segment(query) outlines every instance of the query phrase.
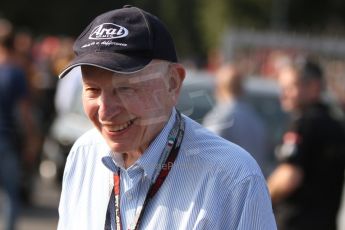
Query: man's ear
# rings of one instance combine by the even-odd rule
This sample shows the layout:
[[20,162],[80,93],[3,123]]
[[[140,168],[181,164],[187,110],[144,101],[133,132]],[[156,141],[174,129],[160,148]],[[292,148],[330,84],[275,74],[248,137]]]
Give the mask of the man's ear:
[[184,68],[181,64],[176,63],[172,63],[170,67],[170,73],[168,85],[169,85],[169,93],[171,93],[176,104],[177,102],[177,101],[184,78],[185,78],[186,72]]

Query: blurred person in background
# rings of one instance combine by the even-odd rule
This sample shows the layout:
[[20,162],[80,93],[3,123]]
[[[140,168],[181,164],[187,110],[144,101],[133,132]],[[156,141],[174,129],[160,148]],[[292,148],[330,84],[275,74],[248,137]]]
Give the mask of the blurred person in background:
[[[5,209],[5,230],[11,230],[15,229],[15,223],[17,218],[20,203],[19,188],[21,174],[20,159],[28,163],[32,164],[35,158],[37,143],[36,135],[37,129],[35,129],[31,111],[27,81],[24,70],[17,65],[12,57],[14,45],[14,35],[12,26],[10,22],[4,19],[0,19],[0,180],[1,186],[4,191],[6,196]],[[23,148],[19,149],[21,141],[19,133],[25,135]]]
[[[56,115],[61,116],[71,111],[71,110],[74,105],[75,99],[78,97],[82,87],[81,80],[80,69],[71,72],[68,79],[62,79],[57,82],[55,95],[54,100]],[[54,71],[57,75],[72,61],[74,57],[73,48],[74,39],[67,37],[61,39],[60,48],[55,56],[53,60]]]
[[13,58],[16,63],[20,66],[25,69],[27,75],[31,75],[34,70],[33,69],[33,61],[34,63],[32,50],[34,43],[34,38],[30,31],[25,29],[20,29],[22,30],[16,31],[14,39],[14,47]]
[[32,89],[33,95],[33,101],[35,108],[35,113],[37,118],[40,122],[40,129],[43,135],[47,135],[49,131],[51,125],[56,114],[54,103],[55,93],[56,93],[57,75],[56,70],[58,65],[55,61],[55,59],[59,53],[65,51],[61,46],[61,42],[59,37],[55,36],[46,36],[35,42],[34,50],[34,57],[35,73],[31,80]]
[[[16,28],[14,36],[13,46],[13,50],[11,52],[11,62],[23,71],[27,80],[28,93],[30,96],[30,110],[32,111],[34,120],[43,123],[41,118],[38,115],[35,102],[35,89],[32,84],[33,78],[37,75],[37,71],[33,54],[33,49],[35,40],[30,30],[21,28],[19,30]],[[34,183],[40,158],[41,149],[43,137],[42,135],[42,130],[38,130],[35,139],[36,156],[33,162],[20,161],[22,171],[21,175],[20,190],[20,194],[22,203],[26,205],[31,205],[31,196],[34,191]],[[22,149],[24,146],[23,142],[25,138],[25,133],[22,133],[20,126],[18,129],[18,135],[22,137],[22,140],[20,144]],[[36,129],[40,126],[35,125]]]
[[279,71],[278,78],[281,89],[281,105],[291,116],[291,122],[290,127],[283,136],[282,144],[277,152],[277,158],[280,163],[267,180],[274,207],[278,229],[283,230],[303,230],[307,229],[320,230],[335,230],[337,214],[340,206],[344,179],[345,157],[345,134],[339,122],[333,118],[327,105],[322,102],[321,96],[324,86],[323,72],[319,64],[308,59],[296,59],[286,65]]
[[239,72],[233,64],[228,63],[221,66],[216,72],[216,85],[215,92],[216,104],[210,112],[205,117],[203,121],[203,125],[210,130],[222,137],[240,146],[252,154],[252,155],[258,163],[265,175],[267,174],[266,170],[268,167],[268,158],[267,135],[265,125],[263,121],[252,106],[243,100],[244,93],[243,82],[245,77]]

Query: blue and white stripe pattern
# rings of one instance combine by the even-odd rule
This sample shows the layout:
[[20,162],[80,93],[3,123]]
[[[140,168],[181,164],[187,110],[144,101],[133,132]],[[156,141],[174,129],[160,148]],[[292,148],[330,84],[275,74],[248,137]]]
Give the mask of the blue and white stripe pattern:
[[[245,150],[211,133],[189,118],[184,116],[186,124],[185,134],[179,154],[166,180],[155,196],[149,203],[145,210],[140,229],[188,230],[197,229],[215,230],[219,229],[254,230],[275,230],[276,226],[270,200],[265,181],[256,163]],[[121,171],[121,214],[123,229],[128,229],[132,222],[137,208],[142,206],[152,178],[157,163],[166,143],[169,132],[173,125],[175,118],[175,110],[165,127],[137,162],[126,170],[121,167],[121,160],[117,157],[113,157],[109,149],[99,133],[95,130],[90,131],[81,137],[75,144],[71,151],[66,164],[59,210],[60,215],[58,229],[63,230],[81,229],[86,230],[97,230],[104,229],[106,218],[107,209],[113,186],[112,173],[120,167]],[[110,204],[111,209],[112,225],[110,229],[114,229],[114,207]]]

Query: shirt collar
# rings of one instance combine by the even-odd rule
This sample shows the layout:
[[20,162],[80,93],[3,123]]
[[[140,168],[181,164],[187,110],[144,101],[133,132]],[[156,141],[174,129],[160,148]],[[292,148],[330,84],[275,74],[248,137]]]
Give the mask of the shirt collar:
[[[176,112],[175,107],[172,112],[168,121],[163,128],[156,138],[152,141],[148,148],[146,149],[142,155],[132,166],[127,169],[129,170],[137,166],[141,167],[144,171],[144,175],[148,177],[151,181],[157,168],[158,170],[159,165],[157,165],[164,149],[167,142],[170,131],[172,129],[176,119]],[[110,152],[108,156],[103,157],[102,160],[103,164],[110,170],[114,172],[118,170],[118,169],[123,163],[122,157],[118,154],[113,154]]]
[[171,128],[172,129],[176,119],[176,112],[174,108],[173,110],[170,117],[168,121],[165,125],[162,130],[159,134],[144,152],[144,153],[138,160],[135,164],[136,164],[144,169],[144,173],[151,181],[154,173],[159,166],[160,167],[158,164],[159,160],[166,145]]

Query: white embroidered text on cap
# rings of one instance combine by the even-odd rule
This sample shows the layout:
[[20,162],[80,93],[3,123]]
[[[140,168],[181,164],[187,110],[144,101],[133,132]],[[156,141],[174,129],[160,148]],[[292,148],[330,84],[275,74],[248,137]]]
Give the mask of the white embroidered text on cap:
[[91,33],[90,34],[89,39],[94,40],[113,39],[125,37],[128,35],[128,31],[125,27],[111,23],[104,23],[100,25],[99,25],[93,29]]

